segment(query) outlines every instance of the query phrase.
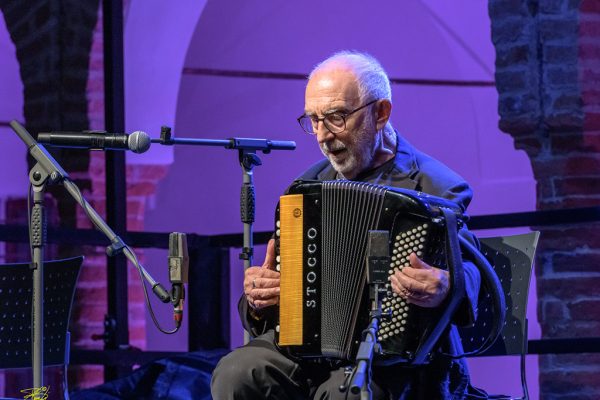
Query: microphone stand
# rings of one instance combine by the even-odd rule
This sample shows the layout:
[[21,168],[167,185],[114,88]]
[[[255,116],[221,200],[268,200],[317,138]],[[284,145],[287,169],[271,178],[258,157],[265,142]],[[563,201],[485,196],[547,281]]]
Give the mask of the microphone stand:
[[29,223],[29,234],[32,250],[33,287],[32,294],[32,333],[33,341],[32,345],[33,387],[41,389],[43,386],[43,354],[44,338],[43,334],[44,326],[43,303],[44,292],[44,250],[47,238],[47,222],[44,204],[44,198],[47,184],[51,180],[49,175],[37,162],[32,168],[30,172],[29,177],[33,190],[33,206]]
[[143,277],[150,283],[153,291],[163,303],[168,303],[171,299],[169,293],[161,284],[156,282],[138,261],[132,250],[123,242],[84,198],[79,189],[60,165],[44,147],[38,143],[21,124],[14,120],[9,123],[12,128],[27,146],[29,154],[37,161],[30,171],[29,178],[33,188],[34,203],[31,218],[29,222],[30,238],[32,249],[33,286],[32,301],[32,334],[33,338],[32,349],[32,357],[34,389],[40,390],[43,386],[43,327],[43,288],[44,249],[46,241],[46,217],[43,204],[45,191],[48,184],[63,184],[67,191],[84,210],[94,225],[110,240],[111,244],[106,251],[109,256],[113,256],[121,252],[137,267]]
[[274,141],[266,139],[244,138],[214,139],[176,138],[172,137],[171,128],[164,125],[161,129],[160,139],[152,139],[151,143],[158,143],[162,145],[180,145],[213,146],[222,147],[229,149],[238,150],[238,158],[242,168],[243,178],[240,196],[240,208],[241,220],[244,226],[243,233],[243,246],[242,251],[238,257],[244,261],[244,268],[252,267],[253,253],[253,224],[255,216],[255,189],[253,179],[253,167],[263,165],[256,152],[261,151],[265,154],[269,153],[273,150],[293,150],[297,147],[294,141]]
[[370,318],[370,322],[368,328],[363,331],[363,340],[360,345],[356,357],[357,364],[351,381],[350,388],[351,393],[356,394],[361,393],[361,400],[369,400],[373,397],[370,387],[372,361],[375,353],[379,353],[380,349],[377,338],[380,320],[389,318],[389,314],[383,312],[381,308],[382,300],[379,295],[382,291],[385,292],[385,286],[381,287],[378,283],[369,283],[371,305]]
[[[367,254],[367,283],[369,287],[369,296],[371,305],[369,326],[363,332],[363,339],[359,346],[356,358],[357,364],[351,376],[350,392],[354,394],[360,393],[361,400],[372,400],[372,394],[370,386],[372,361],[375,353],[379,353],[381,349],[377,339],[377,335],[380,321],[391,318],[391,313],[382,311],[382,300],[386,292],[385,286],[388,278],[388,272],[390,262],[388,245],[389,237],[389,231],[369,231],[369,240]],[[339,391],[345,391],[348,387],[341,385]]]

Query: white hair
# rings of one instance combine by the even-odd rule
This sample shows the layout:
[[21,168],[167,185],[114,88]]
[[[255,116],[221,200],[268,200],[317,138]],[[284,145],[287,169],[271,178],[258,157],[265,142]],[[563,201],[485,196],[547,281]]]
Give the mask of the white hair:
[[342,64],[347,66],[356,74],[358,83],[359,94],[363,100],[387,99],[391,102],[392,98],[391,89],[389,78],[380,63],[373,57],[366,53],[356,51],[344,50],[335,53],[314,67],[309,76],[309,80],[317,72],[335,64]]

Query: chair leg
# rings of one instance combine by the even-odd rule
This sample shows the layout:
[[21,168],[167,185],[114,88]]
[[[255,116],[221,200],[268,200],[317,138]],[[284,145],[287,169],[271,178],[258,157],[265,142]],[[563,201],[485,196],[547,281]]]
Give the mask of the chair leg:
[[529,320],[525,319],[524,335],[523,342],[523,346],[520,357],[521,382],[522,388],[522,400],[529,400],[529,395],[526,376],[526,358],[528,346],[527,347],[528,339],[528,321]]
[[69,400],[68,377],[68,367],[70,359],[70,331],[67,330],[65,340],[65,358],[63,366],[63,379],[62,384],[63,388],[63,400]]
[[62,384],[63,388],[62,387],[63,393],[63,400],[68,400],[70,399],[69,395],[68,384],[68,380],[67,376],[68,370],[68,365],[64,363],[63,370],[63,380]]

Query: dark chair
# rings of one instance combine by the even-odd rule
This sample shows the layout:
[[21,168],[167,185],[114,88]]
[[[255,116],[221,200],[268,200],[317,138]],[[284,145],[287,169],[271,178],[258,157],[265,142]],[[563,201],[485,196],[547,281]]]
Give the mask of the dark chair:
[[[33,273],[29,263],[18,263],[0,265],[0,369],[27,368],[32,368],[31,342],[32,298]],[[69,336],[68,327],[75,287],[84,257],[80,256],[73,258],[44,262],[44,366],[65,366],[63,395],[68,399],[68,393],[66,383],[66,370],[69,360]]]
[[[482,252],[490,262],[499,278],[506,299],[506,319],[500,335],[488,350],[478,355],[485,356],[520,355],[521,380],[523,395],[520,399],[529,399],[525,371],[525,357],[527,353],[527,321],[526,316],[529,287],[535,252],[540,234],[536,232],[512,236],[484,238],[480,239]],[[484,290],[480,296],[478,307],[478,317],[473,327],[459,329],[464,349],[466,353],[474,351],[481,347],[489,332],[492,324],[492,308],[489,294]]]

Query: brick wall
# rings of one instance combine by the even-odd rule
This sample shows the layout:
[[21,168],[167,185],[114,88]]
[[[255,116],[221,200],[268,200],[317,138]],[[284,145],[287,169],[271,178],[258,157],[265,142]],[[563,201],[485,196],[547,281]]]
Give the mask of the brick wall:
[[[102,334],[104,316],[107,312],[106,269],[105,248],[86,248],[86,268],[80,275],[73,316],[78,322],[78,331],[74,339],[76,346],[101,349],[104,342],[91,340],[92,334]],[[127,191],[127,230],[140,231],[144,229],[144,217],[148,198],[155,194],[158,184],[167,172],[167,166],[139,165],[126,165]],[[90,129],[104,130],[104,72],[102,18],[102,6],[98,12],[98,21],[94,30],[90,56],[90,65],[86,91]],[[131,346],[142,349],[146,349],[146,324],[144,300],[138,273],[132,266],[128,264],[128,295],[129,341]],[[105,191],[105,161],[103,152],[92,152],[90,156],[89,173],[92,188],[85,196],[99,213],[104,217],[106,208]],[[71,381],[82,387],[88,387],[103,382],[103,369],[100,365],[74,369]],[[78,210],[78,227],[87,228],[91,225],[82,210]],[[143,251],[135,250],[141,262],[144,262]],[[129,2],[125,1],[124,6],[126,11]]]
[[[102,24],[100,0],[85,1],[73,0],[0,0],[0,6],[12,39],[16,46],[21,76],[24,86],[24,113],[26,126],[34,135],[41,131],[66,130],[104,129],[104,100]],[[103,248],[76,248],[63,245],[49,255],[55,257],[84,253],[86,259],[80,275],[75,298],[71,324],[73,347],[102,349],[104,343],[90,339],[93,334],[102,334],[106,305],[106,261]],[[87,200],[103,215],[105,207],[104,153],[67,150],[52,150],[53,154],[81,189]],[[131,166],[127,166],[127,226],[129,230],[142,230],[147,199],[155,193],[157,185],[168,170],[165,166]],[[129,305],[130,342],[133,347],[145,348],[146,338],[145,314],[140,283],[137,273],[129,266]],[[61,186],[49,190],[54,197],[51,209],[57,223],[62,226],[86,228],[90,227],[87,218]],[[103,382],[103,369],[99,366],[72,367],[69,372],[70,388],[91,386]],[[7,378],[7,395],[19,396],[19,389],[29,387],[31,378],[17,372]],[[8,203],[10,222],[21,223],[26,212],[26,201],[17,199]],[[22,259],[27,256],[27,248],[14,247],[7,258]],[[59,380],[47,379],[51,386],[58,387]],[[126,10],[129,2],[124,1]]]
[[[541,210],[600,205],[600,19],[600,2],[593,0],[489,0],[489,11],[492,22],[492,37],[496,50],[496,84],[499,94],[500,128],[514,138],[515,148],[527,151],[537,183],[537,208]],[[542,234],[536,265],[538,300],[538,316],[544,338],[598,336],[600,332],[600,293],[596,290],[600,282],[600,223],[539,228]],[[572,355],[549,355],[540,357],[540,397],[544,399],[600,399],[600,356],[585,354]]]
[[[81,2],[76,0],[33,0],[25,2],[17,0],[1,0],[0,5],[11,39],[15,44],[21,79],[24,86],[24,110],[25,125],[34,136],[39,132],[53,130],[82,130],[88,128],[87,110],[85,92],[91,38],[96,19],[98,0]],[[51,150],[54,156],[82,189],[89,189],[90,182],[87,172],[89,160],[87,153],[69,150]],[[68,227],[76,226],[75,203],[62,187],[57,186],[47,189],[54,199],[47,202],[51,213],[57,216],[54,223]],[[19,389],[31,387],[31,377],[28,372],[14,371],[6,375],[6,395],[20,397]],[[26,201],[16,199],[8,202],[10,222],[19,222],[26,214]],[[51,247],[45,256],[49,258],[69,256],[81,251],[68,246],[60,246],[55,249]],[[15,246],[7,257],[22,260],[28,258],[28,250]],[[54,388],[59,388],[60,377],[56,372],[48,371],[44,381]]]

